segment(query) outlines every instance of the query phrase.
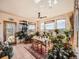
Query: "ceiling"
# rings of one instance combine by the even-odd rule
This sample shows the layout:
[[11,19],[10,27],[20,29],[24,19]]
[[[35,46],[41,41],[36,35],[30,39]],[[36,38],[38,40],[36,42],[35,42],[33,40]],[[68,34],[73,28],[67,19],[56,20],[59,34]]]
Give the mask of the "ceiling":
[[62,13],[66,13],[72,11],[73,11],[74,7],[74,0],[58,0],[58,4],[52,6],[54,7],[50,8],[49,9],[47,2],[45,2],[49,0],[42,0],[42,3],[36,4],[35,4],[34,0],[0,0],[0,10],[1,10],[11,13],[16,14],[16,15],[28,18],[37,18],[37,14],[39,10],[41,12],[41,16],[53,17],[59,15],[64,14]]

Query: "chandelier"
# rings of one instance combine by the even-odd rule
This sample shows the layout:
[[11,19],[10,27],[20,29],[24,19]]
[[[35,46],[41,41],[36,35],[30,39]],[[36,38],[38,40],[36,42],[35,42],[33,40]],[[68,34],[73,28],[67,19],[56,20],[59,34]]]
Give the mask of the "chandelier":
[[[53,5],[54,3],[54,5],[58,3],[58,0],[45,0],[48,4],[49,7],[52,7]],[[34,0],[34,1],[36,4],[41,3],[42,3],[43,0]]]

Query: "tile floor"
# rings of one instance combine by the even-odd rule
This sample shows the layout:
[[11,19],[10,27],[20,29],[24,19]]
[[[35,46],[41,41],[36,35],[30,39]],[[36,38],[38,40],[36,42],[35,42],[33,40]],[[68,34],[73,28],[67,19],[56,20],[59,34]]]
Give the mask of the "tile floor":
[[12,58],[13,59],[37,59],[31,54],[29,53],[31,52],[29,52],[24,48],[25,44],[19,44],[14,46],[13,45],[13,50],[14,54]]

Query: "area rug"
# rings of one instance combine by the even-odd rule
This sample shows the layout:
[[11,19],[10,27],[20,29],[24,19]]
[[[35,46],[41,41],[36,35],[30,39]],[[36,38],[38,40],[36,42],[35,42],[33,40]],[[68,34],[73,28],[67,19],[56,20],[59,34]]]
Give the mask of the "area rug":
[[47,59],[47,56],[45,55],[40,54],[31,47],[31,44],[27,44],[24,48],[30,52],[36,59]]

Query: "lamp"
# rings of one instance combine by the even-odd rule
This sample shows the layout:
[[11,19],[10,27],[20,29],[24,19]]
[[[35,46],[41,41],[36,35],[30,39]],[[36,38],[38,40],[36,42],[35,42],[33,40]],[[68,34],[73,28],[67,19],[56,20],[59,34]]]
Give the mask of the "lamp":
[[[58,0],[49,0],[47,1],[45,0],[45,2],[48,2],[49,7],[52,7],[53,4],[57,4],[58,2]],[[37,5],[40,1],[42,3],[44,1],[40,0],[34,0],[34,1]]]

